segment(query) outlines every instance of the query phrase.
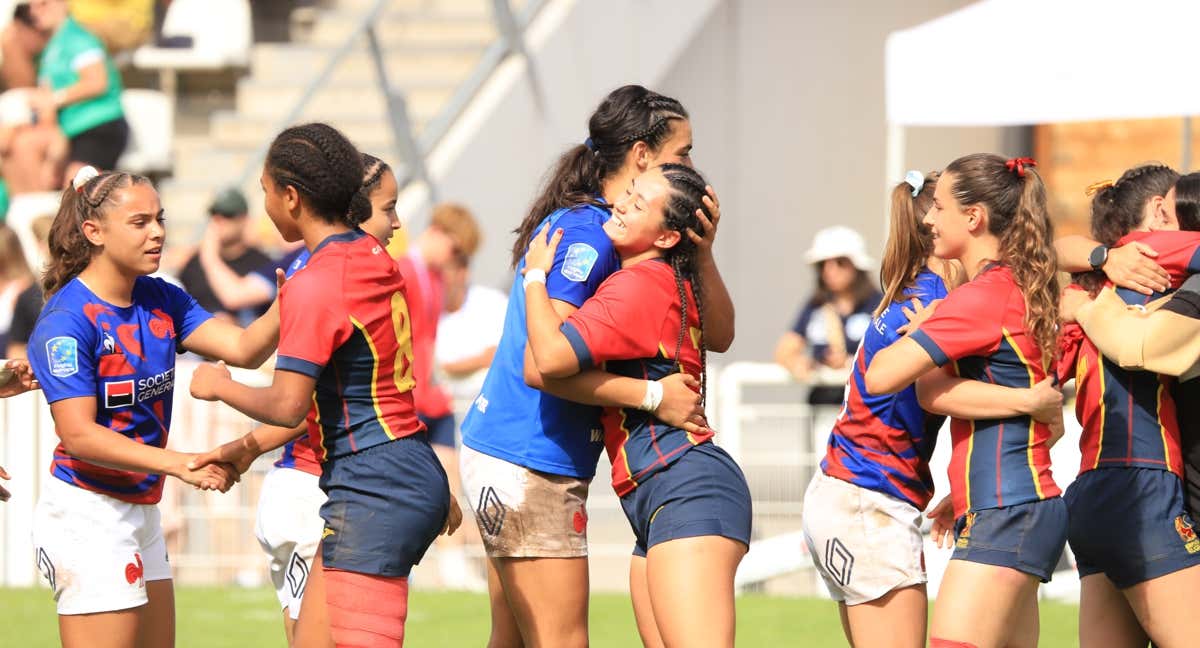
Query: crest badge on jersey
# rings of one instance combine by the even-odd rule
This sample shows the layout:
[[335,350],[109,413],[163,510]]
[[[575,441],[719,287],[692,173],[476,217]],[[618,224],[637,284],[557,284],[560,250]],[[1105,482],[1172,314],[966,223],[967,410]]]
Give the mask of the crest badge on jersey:
[[957,539],[956,544],[957,548],[967,548],[969,544],[971,534],[971,530],[975,522],[976,516],[976,512],[968,512],[965,517],[964,526]]
[[599,256],[598,250],[585,243],[573,243],[568,248],[560,273],[569,280],[577,282],[583,282],[587,280]]
[[68,336],[58,336],[46,341],[46,350],[51,375],[60,378],[75,375],[78,371],[78,344],[76,339]]
[[1178,515],[1174,521],[1175,529],[1183,542],[1188,553],[1191,554],[1200,553],[1200,538],[1198,538],[1191,521],[1184,515]]
[[124,381],[108,382],[104,384],[105,402],[105,408],[110,409],[129,407],[134,404],[134,380],[126,380]]

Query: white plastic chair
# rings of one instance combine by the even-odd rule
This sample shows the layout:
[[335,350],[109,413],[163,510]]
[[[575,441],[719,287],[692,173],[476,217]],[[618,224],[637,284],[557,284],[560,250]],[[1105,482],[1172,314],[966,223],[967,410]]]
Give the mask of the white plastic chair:
[[129,89],[122,92],[121,98],[126,120],[130,128],[129,143],[116,164],[119,169],[139,174],[170,172],[173,164],[171,146],[174,130],[174,113],[172,99],[162,92],[144,89]]
[[253,38],[250,2],[246,0],[173,0],[167,9],[161,33],[168,37],[184,36],[192,38],[192,48],[163,48],[150,45],[140,47],[133,52],[132,63],[137,68],[159,70],[162,75],[163,90],[174,96],[175,75],[177,71],[217,70],[229,67],[242,67],[248,65]]

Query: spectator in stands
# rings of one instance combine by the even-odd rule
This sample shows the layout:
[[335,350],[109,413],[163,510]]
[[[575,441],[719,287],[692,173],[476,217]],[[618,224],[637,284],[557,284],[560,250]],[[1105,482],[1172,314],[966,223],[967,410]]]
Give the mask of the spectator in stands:
[[48,34],[38,28],[32,16],[29,4],[23,1],[14,7],[12,19],[0,34],[0,77],[6,89],[35,87],[37,83],[37,60],[48,40]]
[[[31,281],[29,286],[16,298],[7,345],[6,358],[26,358],[26,347],[44,303],[42,288],[39,281]],[[41,258],[49,260],[48,238],[53,216],[45,215],[34,219],[30,226],[36,240]]]
[[66,0],[34,0],[28,4],[36,27],[50,34],[38,66],[38,89],[30,99],[39,125],[56,124],[67,141],[66,148],[54,140],[48,144],[36,139],[27,143],[20,139],[14,141],[10,164],[33,168],[59,168],[65,159],[66,167],[45,189],[54,189],[65,184],[85,164],[104,169],[113,169],[128,141],[129,133],[121,102],[122,81],[116,67],[101,41],[72,18]]
[[19,295],[32,283],[33,277],[22,250],[16,233],[9,227],[0,225],[0,349],[7,349],[10,326],[13,321],[14,309]]
[[494,288],[470,283],[470,257],[454,256],[442,272],[445,285],[444,308],[438,323],[438,333],[435,348],[435,362],[438,373],[444,376],[451,395],[456,400],[470,401],[479,393],[486,370],[490,365],[501,335],[507,306],[507,295]]
[[244,326],[266,312],[276,294],[276,286],[274,273],[275,263],[263,252],[247,243],[248,207],[245,197],[236,189],[231,188],[218,193],[209,209],[210,219],[199,249],[185,265],[179,277],[185,289],[202,307],[218,316],[226,317]]
[[780,339],[775,352],[775,360],[792,374],[797,381],[810,384],[809,403],[815,405],[840,405],[853,356],[871,321],[872,313],[883,297],[869,274],[872,261],[866,252],[863,237],[852,229],[842,226],[832,226],[819,231],[806,255],[807,262],[813,263],[818,274],[815,293],[802,308],[792,328]]

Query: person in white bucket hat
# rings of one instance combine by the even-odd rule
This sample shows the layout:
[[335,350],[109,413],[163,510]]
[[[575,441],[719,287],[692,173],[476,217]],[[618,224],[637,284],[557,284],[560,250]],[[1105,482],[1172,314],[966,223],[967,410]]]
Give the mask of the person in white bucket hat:
[[804,304],[792,328],[781,337],[775,352],[775,360],[789,371],[798,381],[810,384],[809,403],[815,405],[840,405],[846,377],[852,358],[871,320],[871,314],[882,297],[871,274],[874,262],[866,252],[864,239],[859,233],[845,226],[831,226],[818,231],[809,250],[805,254],[805,259],[816,267],[816,287],[814,293]]

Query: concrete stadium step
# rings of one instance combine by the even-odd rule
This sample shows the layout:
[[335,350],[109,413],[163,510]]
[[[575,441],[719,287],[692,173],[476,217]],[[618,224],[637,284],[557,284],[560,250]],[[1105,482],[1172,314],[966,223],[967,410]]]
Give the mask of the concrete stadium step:
[[[487,12],[491,12],[491,0],[390,0],[384,11],[437,11],[441,12],[474,10]],[[359,12],[365,11],[374,6],[376,0],[323,0],[320,4],[321,8],[338,11]],[[513,0],[511,3],[514,8],[525,5],[525,0]]]
[[[382,120],[386,113],[384,96],[375,82],[347,82],[335,81],[321,88],[309,100],[304,113],[310,119],[332,116],[355,116]],[[236,108],[239,114],[249,117],[265,117],[282,118],[303,94],[304,87],[283,82],[242,79],[237,88]],[[452,95],[454,88],[445,82],[434,85],[414,84],[402,86],[410,117],[422,124],[438,113]]]
[[[485,45],[473,44],[468,46],[434,45],[415,47],[404,46],[388,48],[384,53],[384,60],[389,79],[392,83],[403,87],[406,83],[446,82],[451,79],[464,79],[478,63],[485,49]],[[336,48],[311,45],[279,44],[261,44],[253,48],[251,62],[252,78],[265,81],[276,80],[297,83],[299,70],[314,75],[320,71]],[[373,62],[366,48],[362,47],[348,54],[334,70],[332,78],[340,82],[374,81],[377,77]]]
[[[278,117],[265,117],[247,116],[232,112],[224,112],[213,115],[211,138],[215,146],[222,149],[254,148],[260,146],[274,135],[278,125]],[[316,116],[305,116],[297,121],[318,120],[323,121],[339,129],[360,148],[367,143],[392,142],[392,134],[388,124],[383,118],[363,118],[356,115],[350,116],[343,112],[339,115]],[[418,134],[424,122],[418,122]]]
[[[395,13],[386,14],[375,26],[376,34],[385,50],[398,45],[454,44],[463,45],[481,45],[489,43],[498,36],[490,15],[448,15],[431,17],[424,12],[417,14]],[[306,36],[306,42],[318,45],[338,46],[342,44],[361,20],[361,12],[322,12]]]

